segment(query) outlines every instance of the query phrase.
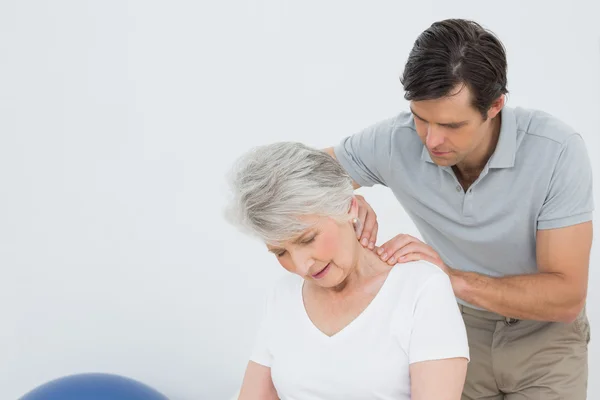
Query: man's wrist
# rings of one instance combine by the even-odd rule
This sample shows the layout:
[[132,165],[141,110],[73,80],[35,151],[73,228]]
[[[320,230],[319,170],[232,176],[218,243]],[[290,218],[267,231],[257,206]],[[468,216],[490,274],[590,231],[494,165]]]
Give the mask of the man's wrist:
[[466,273],[462,271],[455,269],[449,268],[448,274],[450,278],[451,283],[455,296],[460,299],[468,302],[470,300],[468,299],[469,287],[468,281],[466,278]]

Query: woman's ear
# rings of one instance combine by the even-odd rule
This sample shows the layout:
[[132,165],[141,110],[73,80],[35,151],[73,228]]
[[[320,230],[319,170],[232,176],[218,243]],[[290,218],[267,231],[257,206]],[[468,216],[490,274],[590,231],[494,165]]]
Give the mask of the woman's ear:
[[352,199],[350,207],[348,213],[351,222],[354,229],[357,234],[357,238],[359,237],[360,233],[361,231],[362,233],[362,224],[359,218],[358,217],[358,202],[355,196],[353,196]]
[[358,202],[355,196],[353,196],[351,202],[350,207],[348,212],[350,219],[353,219],[358,217]]

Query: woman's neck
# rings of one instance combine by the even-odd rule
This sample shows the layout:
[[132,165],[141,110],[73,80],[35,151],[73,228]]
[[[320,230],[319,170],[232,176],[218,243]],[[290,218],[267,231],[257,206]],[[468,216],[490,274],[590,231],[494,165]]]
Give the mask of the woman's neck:
[[363,247],[359,244],[358,244],[356,264],[353,266],[348,275],[341,283],[329,290],[337,294],[351,292],[357,289],[362,290],[366,287],[368,287],[374,278],[386,273],[392,268],[379,258],[373,251]]

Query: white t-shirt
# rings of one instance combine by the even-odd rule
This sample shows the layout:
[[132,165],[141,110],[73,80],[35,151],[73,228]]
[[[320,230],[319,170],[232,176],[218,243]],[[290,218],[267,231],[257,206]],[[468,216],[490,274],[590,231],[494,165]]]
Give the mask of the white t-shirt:
[[271,368],[272,380],[281,400],[365,400],[369,399],[396,400],[410,399],[410,385],[409,364],[421,361],[458,357],[470,358],[466,330],[448,276],[436,266],[424,261],[396,265],[390,272],[377,295],[363,312],[341,331],[330,337],[321,332],[310,320],[303,303],[302,288],[304,280],[296,275],[288,274],[278,283],[266,302],[265,312],[251,360],[257,363]]

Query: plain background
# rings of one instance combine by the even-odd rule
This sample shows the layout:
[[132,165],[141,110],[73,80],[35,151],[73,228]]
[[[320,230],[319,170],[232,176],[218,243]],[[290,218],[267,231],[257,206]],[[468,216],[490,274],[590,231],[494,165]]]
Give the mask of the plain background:
[[[474,18],[499,36],[508,50],[510,105],[542,109],[564,120],[584,135],[594,166],[596,199],[600,199],[600,95],[600,34],[598,2],[586,0],[558,1],[346,1],[287,0],[175,1],[30,1],[2,0],[0,12],[0,399],[13,399],[45,381],[68,374],[91,371],[113,372],[142,380],[175,399],[226,399],[238,388],[249,353],[264,292],[283,271],[262,245],[227,225],[221,214],[226,198],[224,176],[235,157],[252,146],[280,140],[298,140],[320,148],[338,143],[343,137],[407,108],[398,78],[415,37],[435,20],[451,17]],[[600,327],[600,254],[597,242],[592,254],[588,311],[591,324],[589,399],[600,398],[600,346],[593,333]],[[417,232],[388,189],[374,188],[361,191],[380,215],[382,241],[402,232]]]

